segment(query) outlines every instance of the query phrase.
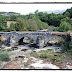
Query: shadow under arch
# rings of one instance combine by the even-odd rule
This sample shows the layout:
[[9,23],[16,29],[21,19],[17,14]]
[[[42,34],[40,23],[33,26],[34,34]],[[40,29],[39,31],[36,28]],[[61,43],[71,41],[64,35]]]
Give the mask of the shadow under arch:
[[23,45],[25,43],[23,41],[24,37],[23,37],[19,39],[18,43],[19,45]]

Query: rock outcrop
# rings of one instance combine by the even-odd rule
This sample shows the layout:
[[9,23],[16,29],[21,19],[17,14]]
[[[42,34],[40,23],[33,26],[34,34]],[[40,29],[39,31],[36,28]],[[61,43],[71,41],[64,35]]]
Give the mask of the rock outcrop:
[[7,41],[6,37],[2,36],[0,36],[0,41]]
[[25,37],[23,40],[24,43],[29,43],[30,42],[28,38],[29,37]]
[[7,43],[7,38],[3,36],[0,36],[0,46],[1,48],[3,44],[6,45]]
[[65,40],[63,40],[59,38],[54,38],[48,41],[48,45],[52,45],[50,46],[55,45],[56,45],[60,46],[63,42]]

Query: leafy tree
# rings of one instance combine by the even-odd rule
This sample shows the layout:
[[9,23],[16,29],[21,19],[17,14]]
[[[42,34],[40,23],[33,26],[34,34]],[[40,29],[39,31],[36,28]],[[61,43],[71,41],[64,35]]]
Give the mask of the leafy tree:
[[37,16],[39,11],[37,9],[34,13],[35,13]]
[[66,17],[60,20],[62,21],[60,22],[65,21],[72,25],[72,19],[68,18],[70,17]]
[[33,19],[36,23],[38,28],[36,29],[44,29],[45,27],[45,30],[48,26],[49,25],[41,21],[38,17],[39,16],[37,16],[33,14],[29,14],[28,18],[29,17],[28,19]]
[[70,15],[70,13],[69,12],[65,12],[64,15],[64,17],[69,17]]
[[0,28],[1,32],[2,30],[6,31],[7,29],[7,24],[6,17],[1,15],[0,16]]
[[11,20],[9,21],[16,21],[17,17],[16,15],[11,15],[9,19]]
[[66,10],[63,14],[63,15],[70,16],[68,17],[72,18],[72,6],[71,8]]
[[31,19],[28,19],[28,29],[30,26],[30,29],[35,31],[39,28],[38,27],[36,23],[35,20]]
[[12,23],[10,25],[10,29],[9,27],[10,31],[15,31],[15,25],[16,24]]
[[61,19],[63,19],[65,17],[61,14],[55,14],[53,13],[49,14],[45,12],[46,13],[40,12],[38,14],[39,19],[44,22],[48,24],[48,25],[52,25],[57,27],[58,25],[59,27]]
[[64,21],[62,21],[59,27],[59,31],[64,32],[70,30],[71,30],[71,25],[68,23]]
[[19,31],[23,31],[28,29],[26,29],[25,20],[23,18],[19,18],[18,17],[17,22],[15,26],[16,30]]
[[39,19],[44,22],[47,22],[48,18],[48,14],[45,12],[46,13],[40,12],[38,14]]

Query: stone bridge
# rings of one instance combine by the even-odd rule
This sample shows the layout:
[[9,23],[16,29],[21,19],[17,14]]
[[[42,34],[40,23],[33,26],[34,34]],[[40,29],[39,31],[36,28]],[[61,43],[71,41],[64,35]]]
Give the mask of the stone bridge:
[[38,32],[28,33],[24,33],[12,32],[0,32],[0,36],[4,36],[7,40],[9,44],[10,42],[10,44],[14,42],[14,43],[18,43],[20,39],[27,37],[32,38],[35,40],[33,41],[37,41],[38,36],[40,36],[44,37],[44,43],[46,44],[50,39],[55,38],[60,38],[64,40],[64,38],[59,36],[53,35],[51,33],[47,32]]

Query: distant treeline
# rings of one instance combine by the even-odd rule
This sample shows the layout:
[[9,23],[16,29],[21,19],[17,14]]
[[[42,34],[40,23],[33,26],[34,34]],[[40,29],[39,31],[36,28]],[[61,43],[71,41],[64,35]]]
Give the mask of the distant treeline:
[[[27,15],[12,15],[8,16],[0,15],[0,31],[35,31],[39,30],[46,29],[50,28],[51,30],[51,26],[53,30],[53,27],[58,29],[55,30],[59,31],[63,32],[61,31],[67,31],[72,29],[71,26],[72,28],[72,8],[69,9],[68,9],[64,12],[60,14],[51,13],[49,14],[45,12],[46,13],[41,12],[40,13],[37,9],[33,14],[31,13]],[[9,29],[7,26],[7,21],[15,21],[16,23],[17,24],[11,23]],[[0,14],[2,14],[1,11]]]

